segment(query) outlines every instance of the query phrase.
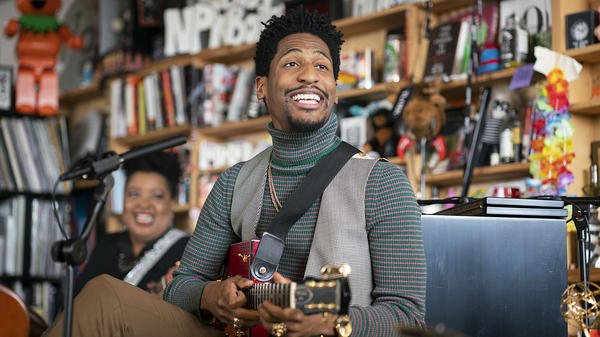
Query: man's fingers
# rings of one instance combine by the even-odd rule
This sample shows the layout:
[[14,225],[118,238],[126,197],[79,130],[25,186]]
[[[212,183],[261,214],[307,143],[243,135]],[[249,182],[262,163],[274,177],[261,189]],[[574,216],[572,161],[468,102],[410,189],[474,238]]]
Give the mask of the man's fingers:
[[273,279],[275,283],[283,283],[287,284],[292,283],[292,281],[284,276],[277,272],[275,272],[273,276]]
[[239,308],[235,310],[234,311],[234,317],[245,320],[258,322],[259,318],[259,314],[257,310],[248,309],[244,308]]
[[258,308],[259,317],[262,324],[276,322],[281,321],[281,317],[277,316],[275,316],[270,308],[271,307],[273,307],[273,305],[267,302],[267,301],[262,303],[261,303]]
[[254,284],[253,281],[246,278],[244,278],[240,276],[237,276],[232,279],[237,288],[242,289],[250,287]]

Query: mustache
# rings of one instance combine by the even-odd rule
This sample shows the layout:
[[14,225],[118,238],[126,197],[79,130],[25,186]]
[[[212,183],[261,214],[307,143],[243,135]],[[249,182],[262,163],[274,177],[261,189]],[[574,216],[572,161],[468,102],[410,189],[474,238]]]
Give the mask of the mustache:
[[288,89],[287,88],[284,92],[285,95],[289,95],[288,94],[297,90],[309,88],[312,88],[317,89],[327,100],[329,97],[329,95],[322,89],[316,86],[311,86],[303,85],[296,88]]

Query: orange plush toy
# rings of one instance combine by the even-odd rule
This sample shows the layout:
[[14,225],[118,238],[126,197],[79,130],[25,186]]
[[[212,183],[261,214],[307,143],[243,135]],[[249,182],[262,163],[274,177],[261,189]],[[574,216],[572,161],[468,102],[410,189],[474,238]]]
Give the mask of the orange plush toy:
[[55,15],[61,7],[61,0],[16,0],[17,7],[22,14],[19,20],[13,19],[6,25],[4,32],[6,36],[11,37],[19,33],[16,51],[19,64],[17,75],[16,92],[16,110],[21,113],[32,114],[36,112],[41,115],[56,115],[58,108],[58,76],[54,69],[56,63],[56,59],[63,41],[72,49],[81,49],[83,42],[81,38],[73,35],[67,27],[58,23]]

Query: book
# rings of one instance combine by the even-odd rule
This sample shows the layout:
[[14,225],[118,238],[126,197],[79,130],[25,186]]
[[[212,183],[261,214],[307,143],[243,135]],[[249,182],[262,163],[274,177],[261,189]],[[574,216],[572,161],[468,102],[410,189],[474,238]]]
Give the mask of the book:
[[153,89],[152,98],[152,103],[155,107],[155,120],[156,118],[155,125],[155,129],[161,129],[165,127],[164,119],[164,115],[162,99],[163,92],[159,73],[151,73],[151,81]]
[[182,68],[177,66],[170,67],[171,82],[171,86],[173,94],[175,106],[175,119],[176,125],[182,125],[186,124],[185,99],[185,87],[183,75]]
[[110,94],[110,134],[111,138],[118,138],[126,136],[127,132],[126,125],[126,119],[124,107],[123,105],[124,101],[124,91],[123,84],[124,82],[122,78],[117,78],[110,82],[109,88]]
[[145,95],[146,95],[144,81],[139,81],[137,85],[137,108],[138,114],[137,118],[138,124],[138,134],[144,134],[147,132],[148,120]]
[[14,177],[15,183],[15,187],[17,191],[25,191],[25,183],[22,176],[21,172],[23,172],[20,166],[15,146],[13,142],[14,136],[12,135],[11,128],[7,119],[3,117],[0,121],[0,126],[2,129],[2,134],[4,138],[5,145],[8,155],[10,166]]
[[[53,145],[46,122],[42,120],[33,120],[32,123],[33,134],[36,139],[37,143],[41,145],[39,149],[39,156],[42,163],[40,167],[40,170],[44,171],[49,181],[53,184],[60,174],[60,170],[57,157],[54,152],[55,151]],[[61,188],[65,189],[64,183]]]
[[470,22],[465,20],[461,22],[454,59],[452,71],[451,75],[457,75],[461,74],[467,70],[463,67],[464,65],[465,57],[470,51],[470,45],[466,45],[471,41],[470,37],[471,33],[470,27],[471,28]]
[[137,86],[138,78],[133,75],[129,75],[126,77],[125,94],[125,110],[126,120],[125,120],[127,132],[128,135],[134,135],[138,134],[138,124],[137,117],[138,119],[137,98]]
[[152,74],[143,77],[143,91],[144,100],[143,105],[145,109],[146,115],[146,125],[147,131],[149,131],[157,129],[157,118],[158,116],[157,105],[155,101],[157,90],[154,83]]
[[16,190],[15,182],[10,163],[2,130],[0,126],[0,170],[2,173],[5,182],[3,187],[8,190]]
[[461,27],[461,22],[449,22],[436,26],[431,33],[426,62],[424,78],[425,81],[432,81],[435,77],[440,76],[444,79],[446,79],[452,74],[458,41],[458,38]]
[[164,102],[165,114],[165,125],[169,127],[175,125],[175,110],[173,94],[170,77],[170,73],[167,69],[161,72],[161,76],[163,91]]
[[33,164],[32,171],[38,177],[40,186],[40,192],[46,192],[50,193],[54,182],[42,169],[42,158],[41,153],[43,150],[43,145],[39,143],[35,134],[33,133],[35,132],[32,125],[33,121],[29,118],[21,119],[23,132],[31,151],[31,159],[30,164]]
[[[53,157],[54,157],[57,164],[57,172],[65,172],[67,167],[68,163],[66,163],[63,157],[64,150],[62,146],[61,141],[59,126],[55,119],[47,119],[44,124],[48,134],[49,143],[49,150]],[[65,193],[69,191],[69,186],[66,181],[64,184],[60,185],[59,191]],[[58,174],[56,177],[58,178]]]
[[244,110],[247,105],[249,96],[251,92],[251,88],[254,83],[254,73],[251,69],[243,68],[238,71],[238,72],[232,97],[227,110],[227,121],[231,122],[240,121],[243,117]]
[[21,162],[23,171],[22,172],[25,177],[27,177],[28,186],[26,187],[28,191],[39,193],[43,191],[41,178],[36,168],[38,167],[34,159],[34,152],[38,149],[34,149],[25,130],[24,123],[24,119],[14,119],[11,120],[15,138],[16,144],[19,144],[19,161]]

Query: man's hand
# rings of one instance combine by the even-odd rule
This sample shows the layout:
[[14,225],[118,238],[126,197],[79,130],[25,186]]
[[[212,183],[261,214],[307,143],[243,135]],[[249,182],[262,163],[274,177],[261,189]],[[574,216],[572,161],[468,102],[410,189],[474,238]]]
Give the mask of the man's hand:
[[[266,301],[259,305],[258,311],[260,318],[260,322],[268,332],[271,332],[274,323],[284,323],[287,328],[286,337],[296,337],[322,335],[334,335],[334,322],[337,316],[332,314],[326,315],[321,314],[305,315],[301,310],[294,308],[283,308],[273,304],[268,301]],[[274,273],[274,279],[275,283],[290,283],[291,281],[278,273]]]
[[219,282],[214,281],[207,284],[204,289],[201,300],[200,310],[208,310],[220,321],[227,324],[233,324],[234,318],[239,318],[241,327],[252,327],[259,324],[259,317],[257,311],[243,308],[247,300],[245,295],[241,290],[252,286],[254,282],[240,276],[236,276]]

